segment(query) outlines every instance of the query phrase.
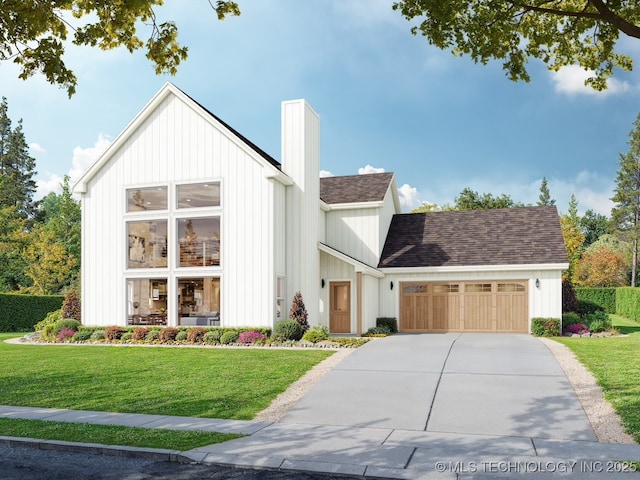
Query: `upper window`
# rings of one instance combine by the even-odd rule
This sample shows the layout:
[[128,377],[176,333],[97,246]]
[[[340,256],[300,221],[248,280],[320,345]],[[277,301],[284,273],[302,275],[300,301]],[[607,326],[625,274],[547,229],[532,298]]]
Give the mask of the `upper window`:
[[213,217],[186,219],[179,219],[178,223],[179,263],[179,267],[214,266],[220,266],[220,217]]
[[479,283],[475,284],[469,283],[465,285],[465,292],[470,293],[483,293],[481,292],[487,293],[492,291],[492,287],[490,283]]
[[220,206],[220,182],[205,182],[207,183],[185,184],[177,186],[177,208],[216,207]]
[[167,267],[167,220],[152,220],[148,221],[127,222],[128,248],[128,268],[150,268]]
[[450,284],[446,285],[434,285],[433,288],[433,293],[455,293],[459,292],[459,285],[457,284]]
[[133,188],[126,190],[127,198],[127,212],[131,212],[157,210],[166,210],[168,205],[167,196],[167,186],[155,186],[157,187]]
[[523,292],[525,291],[525,287],[521,284],[513,283],[499,283],[498,286],[498,292]]

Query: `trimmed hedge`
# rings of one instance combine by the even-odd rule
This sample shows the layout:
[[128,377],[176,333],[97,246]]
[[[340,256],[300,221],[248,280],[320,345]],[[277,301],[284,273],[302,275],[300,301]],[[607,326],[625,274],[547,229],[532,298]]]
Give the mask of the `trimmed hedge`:
[[49,313],[60,309],[64,300],[64,296],[59,295],[43,296],[10,294],[0,294],[0,332],[14,332],[33,331],[34,325],[44,319]]
[[618,287],[616,293],[616,309],[615,313],[622,316],[636,321],[640,321],[640,288],[634,287]]
[[605,288],[596,288],[578,287],[576,290],[577,297],[580,303],[586,302],[590,304],[594,304],[602,308],[603,312],[612,314],[616,313],[616,306],[617,288],[613,288],[609,287]]

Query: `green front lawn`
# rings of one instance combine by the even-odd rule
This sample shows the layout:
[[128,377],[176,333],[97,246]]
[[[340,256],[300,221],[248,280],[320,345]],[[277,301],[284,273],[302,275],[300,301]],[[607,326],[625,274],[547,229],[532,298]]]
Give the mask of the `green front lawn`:
[[119,412],[249,420],[269,405],[274,398],[313,366],[333,354],[325,350],[286,350],[263,348],[229,349],[213,348],[168,348],[101,346],[21,345],[7,344],[3,341],[17,334],[0,334],[0,405],[26,406]]
[[166,449],[184,451],[242,437],[242,435],[200,431],[181,431],[117,426],[113,425],[98,425],[32,420],[0,418],[0,431],[3,436],[56,440],[83,443],[97,443],[107,445],[114,445]]
[[640,443],[640,325],[633,321],[615,315],[611,315],[614,326],[623,333],[629,334],[625,337],[597,338],[575,338],[561,337],[553,339],[570,348],[582,363],[593,373],[603,390],[605,397],[620,415],[627,431]]

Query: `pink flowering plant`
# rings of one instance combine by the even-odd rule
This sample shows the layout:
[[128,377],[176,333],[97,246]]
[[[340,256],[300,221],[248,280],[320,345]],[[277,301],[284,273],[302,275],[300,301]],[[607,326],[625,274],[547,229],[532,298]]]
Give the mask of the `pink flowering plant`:
[[589,329],[587,325],[583,323],[575,323],[568,325],[565,329],[565,331],[573,334],[577,334],[581,335],[583,334],[590,333]]
[[59,333],[56,339],[60,342],[66,342],[71,341],[72,337],[74,337],[76,333],[76,331],[71,329],[65,328],[63,328]]
[[257,331],[246,331],[240,333],[239,338],[239,343],[246,344],[252,344],[256,342],[256,341],[260,341],[265,340],[265,336],[261,333]]

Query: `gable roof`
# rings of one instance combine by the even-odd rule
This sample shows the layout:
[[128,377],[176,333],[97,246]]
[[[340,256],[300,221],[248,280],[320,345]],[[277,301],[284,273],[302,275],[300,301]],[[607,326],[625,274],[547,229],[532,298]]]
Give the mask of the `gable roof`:
[[173,95],[180,99],[215,127],[222,131],[226,130],[234,137],[239,140],[238,144],[247,151],[252,153],[268,168],[273,169],[269,178],[274,178],[286,184],[292,184],[291,179],[282,172],[280,163],[220,119],[170,82],[167,82],[154,96],[115,139],[103,153],[85,172],[75,184],[73,190],[77,193],[86,193],[87,183],[96,175],[133,133],[136,129],[140,127],[144,122],[169,95]]
[[392,172],[368,174],[346,176],[326,177],[320,178],[320,199],[328,204],[362,203],[365,202],[380,202],[384,200],[385,195],[394,176]]
[[546,264],[564,264],[568,261],[556,206],[548,207],[528,207],[488,210],[437,212],[414,214],[395,214],[392,220],[378,268],[435,267]]

